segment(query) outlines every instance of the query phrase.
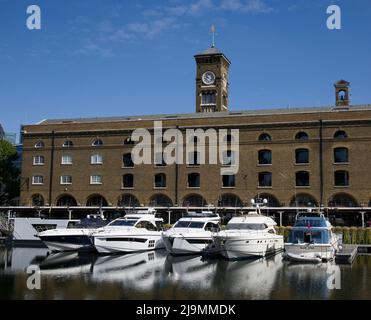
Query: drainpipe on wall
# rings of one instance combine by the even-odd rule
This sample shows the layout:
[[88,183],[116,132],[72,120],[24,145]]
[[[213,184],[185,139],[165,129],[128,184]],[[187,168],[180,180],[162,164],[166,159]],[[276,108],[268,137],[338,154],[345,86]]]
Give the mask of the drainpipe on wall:
[[53,131],[52,130],[51,137],[51,152],[50,163],[50,167],[49,186],[49,204],[51,207],[52,203],[52,196],[53,178],[54,160],[55,139],[54,135],[56,133]]
[[320,206],[323,206],[324,185],[323,166],[323,123],[322,119],[320,120],[319,121],[319,126],[320,124],[319,131],[320,144],[319,147],[319,156],[320,174]]

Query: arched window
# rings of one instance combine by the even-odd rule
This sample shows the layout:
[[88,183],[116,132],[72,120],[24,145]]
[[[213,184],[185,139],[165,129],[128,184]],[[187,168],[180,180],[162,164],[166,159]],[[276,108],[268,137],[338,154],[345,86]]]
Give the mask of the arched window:
[[186,196],[183,201],[183,206],[188,207],[202,207],[207,205],[207,203],[205,199],[200,195],[195,194],[191,194],[191,195]]
[[123,165],[125,168],[129,168],[134,167],[134,162],[132,161],[132,157],[131,153],[127,153],[123,155]]
[[65,148],[69,148],[73,147],[74,144],[73,143],[71,140],[67,140],[65,141],[64,141],[63,145],[61,146]]
[[341,193],[334,195],[329,201],[329,206],[332,207],[356,207],[358,206],[357,202],[352,196],[345,193]]
[[310,177],[309,172],[305,171],[298,171],[300,172],[296,172],[296,186],[299,187],[306,186],[310,186]]
[[342,100],[341,101],[345,100],[346,94],[345,90],[342,90],[338,91],[338,100]]
[[32,196],[31,199],[32,206],[37,207],[45,206],[44,205],[44,200],[43,196],[39,194],[36,194]]
[[200,186],[200,174],[198,173],[192,173],[188,174],[188,187],[191,188],[199,188]]
[[134,175],[132,174],[125,174],[124,176],[123,174],[122,181],[122,187],[125,188],[133,188],[134,186]]
[[259,137],[259,141],[270,141],[272,140],[270,135],[267,133],[262,133]]
[[88,198],[86,206],[93,207],[104,207],[108,206],[108,204],[105,198],[102,196],[98,194],[94,194],[96,195],[92,195]]
[[346,132],[342,130],[339,130],[335,132],[334,137],[336,139],[343,139],[348,138],[348,136]]
[[301,148],[302,149],[296,149],[295,152],[295,162],[296,164],[300,164],[309,163],[309,151],[310,150]]
[[44,148],[45,146],[44,142],[43,141],[39,141],[33,146],[36,148]]
[[56,205],[60,207],[68,207],[77,206],[77,202],[73,196],[69,195],[63,195],[58,198]]
[[92,144],[92,146],[96,147],[103,146],[103,141],[100,139],[95,139]]
[[318,208],[318,203],[317,201],[312,195],[303,193],[302,194],[298,194],[293,197],[290,203],[290,206],[293,207],[312,207],[317,206]]
[[156,174],[154,178],[154,187],[157,188],[166,188],[166,175],[163,173],[158,173],[160,174]]
[[170,198],[167,196],[163,194],[155,194],[157,195],[153,195],[150,199],[150,206],[165,207],[169,207],[173,206],[173,204]]
[[349,156],[348,149],[344,147],[334,148],[334,163],[348,163],[349,161]]
[[308,140],[309,138],[308,134],[306,132],[300,131],[302,132],[298,132],[295,136],[295,139],[298,140]]
[[272,154],[271,150],[259,150],[258,154],[258,158],[259,164],[265,165],[272,164]]
[[237,196],[233,194],[222,194],[218,201],[218,206],[223,207],[242,207],[243,205],[243,204],[240,198]]
[[349,172],[347,171],[341,170],[337,170],[339,171],[335,171],[334,176],[334,180],[335,186],[349,186]]
[[118,201],[118,206],[125,207],[139,207],[140,205],[139,201],[134,195],[130,194],[125,194],[121,196],[120,197]]
[[258,175],[259,188],[260,187],[271,187],[272,185],[272,173],[270,172],[260,172]]

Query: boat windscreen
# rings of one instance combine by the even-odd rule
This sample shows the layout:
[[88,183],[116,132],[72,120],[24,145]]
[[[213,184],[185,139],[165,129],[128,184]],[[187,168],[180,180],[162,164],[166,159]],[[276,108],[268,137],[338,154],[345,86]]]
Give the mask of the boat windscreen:
[[230,230],[263,230],[267,228],[267,226],[266,224],[258,223],[229,223],[231,224],[227,224],[227,229]]
[[289,236],[289,242],[292,243],[299,243],[297,244],[304,243],[321,244],[325,244],[330,242],[330,235],[328,230],[293,230]]
[[309,218],[302,218],[296,221],[295,226],[296,227],[308,227],[306,226],[315,227],[326,227],[326,220],[323,218],[311,218],[307,217]]
[[134,224],[139,220],[137,219],[118,219],[120,220],[115,220],[110,223],[109,226],[134,226]]
[[174,226],[174,228],[203,228],[204,224],[204,222],[185,221],[184,221],[178,221]]

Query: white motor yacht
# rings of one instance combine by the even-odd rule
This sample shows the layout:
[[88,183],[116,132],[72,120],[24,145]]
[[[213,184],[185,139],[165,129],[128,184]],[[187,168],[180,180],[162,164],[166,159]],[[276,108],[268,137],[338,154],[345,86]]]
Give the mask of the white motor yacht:
[[285,258],[293,262],[304,262],[319,263],[317,262],[332,260],[339,249],[338,237],[332,232],[332,227],[329,221],[325,217],[322,212],[313,211],[310,209],[305,212],[299,212],[296,217],[295,223],[289,235],[288,241],[285,245],[285,249],[284,258]]
[[166,248],[169,253],[176,255],[201,253],[212,241],[212,234],[220,230],[220,216],[210,211],[204,211],[200,213],[189,212],[186,217],[179,219],[173,227],[167,231],[162,233],[162,237]]
[[277,235],[274,227],[277,223],[271,218],[261,214],[259,204],[256,204],[252,201],[256,208],[257,209],[241,216],[233,217],[228,223],[225,230],[219,232],[213,235],[213,244],[206,249],[206,253],[211,252],[218,253],[227,259],[235,259],[259,257],[263,257],[269,254],[272,254],[278,251],[283,250],[284,244],[283,236]]
[[92,236],[94,246],[98,252],[107,254],[112,253],[128,253],[139,252],[163,248],[164,246],[161,235],[163,228],[163,218],[156,218],[156,210],[150,209],[146,211],[144,210],[137,211],[137,213],[128,214],[123,217],[117,219],[105,227],[97,230]]
[[94,248],[91,240],[91,235],[99,228],[107,224],[107,220],[106,220],[100,215],[89,215],[85,218],[75,225],[65,228],[61,228],[48,230],[38,233],[37,235],[51,251],[72,251],[84,249],[88,250]]

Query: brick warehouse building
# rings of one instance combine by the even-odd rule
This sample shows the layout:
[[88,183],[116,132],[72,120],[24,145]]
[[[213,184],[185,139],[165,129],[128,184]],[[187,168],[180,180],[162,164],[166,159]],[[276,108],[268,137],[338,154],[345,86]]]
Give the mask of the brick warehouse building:
[[[130,206],[195,207],[210,205],[221,207],[237,207],[248,206],[251,198],[268,198],[270,208],[291,208],[311,205],[342,209],[367,210],[371,205],[371,173],[368,156],[371,152],[371,105],[349,105],[349,83],[343,80],[335,83],[335,106],[310,108],[293,108],[228,112],[229,70],[230,60],[214,46],[196,56],[196,113],[146,116],[79,119],[46,120],[34,125],[26,125],[22,127],[23,150],[21,188],[21,206],[86,207],[126,207]],[[220,164],[133,165],[129,154],[135,145],[129,138],[135,128],[153,129],[154,121],[162,121],[163,129],[176,128],[184,132],[188,128],[239,129],[239,172],[234,176],[220,176]]]

